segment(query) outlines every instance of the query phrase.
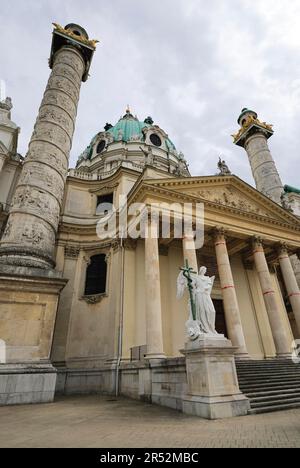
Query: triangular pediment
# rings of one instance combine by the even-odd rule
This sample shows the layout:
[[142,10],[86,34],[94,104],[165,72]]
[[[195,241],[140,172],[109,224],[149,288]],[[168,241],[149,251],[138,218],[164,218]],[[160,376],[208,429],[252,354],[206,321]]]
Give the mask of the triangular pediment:
[[177,179],[157,180],[148,180],[147,184],[163,190],[180,193],[183,195],[194,197],[212,206],[220,207],[245,214],[246,213],[290,224],[300,224],[300,219],[265,196],[242,180],[235,176],[222,177],[216,176],[209,177],[197,177]]

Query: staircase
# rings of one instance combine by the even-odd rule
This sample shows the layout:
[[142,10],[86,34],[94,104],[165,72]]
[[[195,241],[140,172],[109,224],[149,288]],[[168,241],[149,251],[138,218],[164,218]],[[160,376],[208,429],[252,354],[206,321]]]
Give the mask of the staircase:
[[292,361],[275,359],[274,360],[256,361],[236,361],[236,365],[240,389],[249,399],[251,407],[248,414],[256,414],[291,409],[300,407],[300,364],[294,364]]

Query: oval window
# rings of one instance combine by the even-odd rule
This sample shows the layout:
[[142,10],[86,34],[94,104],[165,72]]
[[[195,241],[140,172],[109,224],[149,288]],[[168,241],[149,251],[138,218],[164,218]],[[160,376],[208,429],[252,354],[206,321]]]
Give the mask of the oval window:
[[105,140],[101,140],[98,145],[97,148],[97,154],[101,153],[105,148],[106,146],[106,142]]
[[160,147],[162,144],[162,142],[159,136],[155,134],[151,134],[150,136],[150,140],[154,146]]

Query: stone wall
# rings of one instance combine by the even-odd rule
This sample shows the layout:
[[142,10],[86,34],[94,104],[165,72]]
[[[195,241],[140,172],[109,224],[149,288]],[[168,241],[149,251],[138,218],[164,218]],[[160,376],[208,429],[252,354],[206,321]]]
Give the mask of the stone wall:
[[[168,407],[182,411],[182,401],[187,389],[187,380],[185,362],[184,356],[183,358],[168,359],[153,363],[146,361],[140,361],[128,363],[122,363],[119,370],[119,395],[125,396],[133,399],[151,402],[159,405]],[[110,368],[104,367],[100,369],[75,369],[57,368],[57,378],[56,393],[68,395],[75,394],[100,394],[115,395],[116,366],[112,365]]]

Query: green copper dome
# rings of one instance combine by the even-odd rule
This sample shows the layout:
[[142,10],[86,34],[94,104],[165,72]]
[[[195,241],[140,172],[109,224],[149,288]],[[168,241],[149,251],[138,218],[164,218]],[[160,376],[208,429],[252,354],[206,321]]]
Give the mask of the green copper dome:
[[[118,122],[115,126],[109,128],[108,132],[112,134],[114,141],[119,141],[128,142],[138,140],[144,141],[144,136],[142,130],[146,127],[151,127],[154,123],[151,117],[147,117],[143,122],[139,120],[131,114],[130,110],[128,109],[125,114]],[[171,140],[167,139],[166,142],[168,149],[176,150],[175,146]],[[120,136],[123,136],[121,141]]]
[[[104,131],[111,134],[113,142],[119,142],[121,141],[126,143],[131,142],[139,142],[143,143],[145,141],[145,137],[143,131],[146,127],[152,127],[154,123],[151,117],[147,117],[144,121],[139,121],[137,117],[134,117],[131,113],[129,109],[127,109],[126,114],[118,121],[116,125],[106,124]],[[79,158],[79,162],[83,159],[91,159],[93,154],[95,145],[99,139],[99,132],[92,140],[90,144],[82,154]],[[168,137],[165,141],[166,146],[169,151],[176,151],[176,147]]]

